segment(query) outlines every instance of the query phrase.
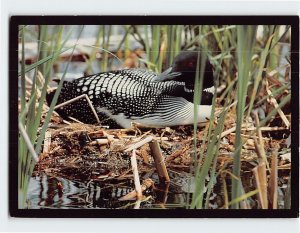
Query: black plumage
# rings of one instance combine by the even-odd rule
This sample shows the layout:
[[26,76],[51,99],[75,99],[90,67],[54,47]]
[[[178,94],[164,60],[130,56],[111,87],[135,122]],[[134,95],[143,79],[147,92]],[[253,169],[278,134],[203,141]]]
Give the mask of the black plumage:
[[[120,126],[125,128],[130,127],[131,122],[136,122],[148,126],[160,127],[184,124],[191,124],[193,116],[193,95],[196,65],[198,56],[198,52],[183,52],[175,58],[172,67],[168,69],[160,75],[148,70],[138,69],[126,69],[101,73],[92,75],[77,79],[71,82],[65,82],[58,99],[58,104],[84,94],[88,96],[96,110],[102,124],[112,127],[116,127]],[[81,99],[57,110],[63,117],[73,117],[83,122],[93,124],[97,122],[89,105],[85,99]],[[207,62],[203,88],[201,106],[205,106],[207,110],[211,105],[213,94],[212,90],[213,86],[212,66]],[[51,93],[48,97],[48,102],[51,101]],[[205,117],[208,117],[206,112]]]

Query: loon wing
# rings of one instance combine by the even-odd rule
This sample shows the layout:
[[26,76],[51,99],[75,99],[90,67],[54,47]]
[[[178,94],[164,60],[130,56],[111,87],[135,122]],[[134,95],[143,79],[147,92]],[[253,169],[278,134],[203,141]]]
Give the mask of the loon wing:
[[[81,95],[86,94],[101,117],[101,112],[107,112],[103,115],[110,115],[124,114],[124,117],[128,118],[134,115],[138,116],[149,113],[155,109],[156,103],[160,101],[161,92],[160,88],[150,85],[151,80],[156,74],[153,72],[144,72],[141,70],[135,69],[133,70],[125,70],[101,73],[77,79],[71,82],[66,82],[63,87],[59,96],[58,103],[62,103]],[[86,100],[83,98],[75,102],[67,105],[57,110],[63,117],[67,117],[71,116],[81,121],[88,123],[96,123],[91,109]]]
[[[182,106],[185,102],[176,103],[177,96],[182,95],[184,84],[175,81],[159,82],[151,82],[158,74],[146,70],[136,69],[123,70],[101,73],[77,79],[71,82],[65,82],[59,97],[58,103],[62,103],[85,93],[92,103],[97,112],[101,122],[105,121],[109,118],[113,118],[117,123],[123,127],[129,127],[129,122],[134,119],[146,119],[148,115],[151,120],[151,124],[160,120],[166,123],[169,121],[163,113],[165,111],[173,114],[177,111],[174,106]],[[67,105],[62,108],[57,110],[63,117],[73,117],[83,122],[92,124],[97,122],[92,111],[85,98],[83,98],[73,103]],[[169,110],[173,105],[173,110]],[[167,106],[166,110],[163,108]]]

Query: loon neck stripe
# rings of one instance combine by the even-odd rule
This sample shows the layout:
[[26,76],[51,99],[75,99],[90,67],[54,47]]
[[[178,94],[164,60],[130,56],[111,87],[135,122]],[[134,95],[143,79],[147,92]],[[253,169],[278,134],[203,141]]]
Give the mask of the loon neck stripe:
[[215,91],[215,87],[213,85],[212,87],[204,89],[203,91],[208,92],[214,95]]
[[[215,92],[215,88],[213,85],[212,87],[204,89],[203,90],[203,91],[208,92],[212,94],[216,93]],[[190,93],[194,92],[194,89],[190,89],[185,86],[184,87],[184,91]]]
[[190,89],[185,86],[184,87],[184,91],[189,93],[193,93],[194,91],[194,89]]

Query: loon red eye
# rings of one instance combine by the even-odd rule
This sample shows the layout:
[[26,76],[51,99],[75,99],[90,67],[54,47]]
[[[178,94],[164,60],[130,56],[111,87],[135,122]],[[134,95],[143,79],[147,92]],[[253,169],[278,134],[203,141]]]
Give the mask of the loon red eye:
[[189,62],[188,62],[187,66],[190,68],[194,67],[194,63],[191,61]]

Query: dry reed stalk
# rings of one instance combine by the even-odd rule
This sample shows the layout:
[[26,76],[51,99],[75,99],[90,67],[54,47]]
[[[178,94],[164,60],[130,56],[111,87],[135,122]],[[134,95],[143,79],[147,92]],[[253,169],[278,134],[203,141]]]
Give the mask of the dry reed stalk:
[[[258,139],[258,137],[254,135],[251,135],[241,134],[241,137],[243,137],[251,139],[256,139],[254,138]],[[263,140],[267,140],[268,141],[272,139],[264,137],[263,137]],[[233,133],[231,133],[229,134],[234,136],[237,134]]]
[[89,98],[86,94],[82,94],[82,95],[76,97],[60,104],[57,105],[53,108],[56,109],[72,103],[82,98],[85,98],[87,101],[96,119],[99,124],[100,124],[100,121],[97,114],[95,109]]
[[124,152],[127,152],[137,149],[147,143],[151,142],[153,140],[153,136],[149,136],[144,139],[134,144],[129,146]]
[[254,174],[256,187],[258,190],[258,199],[262,209],[268,209],[268,203],[267,186],[266,167],[265,162],[263,162],[261,161],[258,166],[257,166],[252,170]]
[[171,155],[167,157],[165,161],[168,162],[174,160],[175,158],[180,156],[184,154],[189,148],[188,146],[182,149],[178,150],[177,150],[171,154]]
[[286,165],[282,165],[278,166],[278,170],[290,170],[291,168],[291,164],[284,164]]
[[63,124],[64,123],[68,125],[72,125],[71,124],[69,121],[63,120]]
[[236,128],[236,126],[233,127],[221,133],[221,138],[222,138],[234,132],[235,132]]
[[[32,94],[31,91],[27,90],[26,90],[25,94],[26,92],[26,96],[29,100],[30,99]],[[49,108],[44,102],[43,107],[43,111],[49,111]],[[37,101],[36,105],[36,109],[37,108],[39,104]],[[37,92],[37,97],[40,98],[39,94]]]
[[228,196],[227,185],[225,179],[225,177],[223,177],[222,181],[223,185],[224,201],[224,207],[225,209],[229,209],[229,200]]
[[163,195],[158,202],[164,209],[165,207],[165,205],[167,202],[169,191],[170,183],[166,183],[165,182],[164,187],[160,187],[159,191],[160,190],[162,193],[163,191]]
[[[276,131],[284,130],[288,129],[284,127],[280,127],[274,126],[276,127],[260,127],[260,131]],[[251,127],[249,128],[245,128],[247,129],[242,128],[242,130],[251,131],[257,130],[256,129],[256,127]]]
[[257,128],[256,126],[258,141],[255,137],[254,139],[255,145],[256,152],[257,150],[258,157],[262,159],[265,163],[267,167],[268,171],[270,171],[269,163],[268,162],[264,147],[264,143],[261,130],[258,126],[259,126],[260,122],[259,123],[259,118],[257,112],[254,113],[255,117],[255,121]]
[[158,172],[159,180],[163,183],[170,182],[170,179],[167,170],[164,160],[159,144],[157,140],[153,140],[149,145],[152,152],[157,172]]
[[[249,202],[247,199],[248,198],[244,199],[240,202],[240,208],[243,209],[251,209]],[[242,196],[246,195],[243,187],[241,187],[241,194]]]
[[[27,90],[26,91],[26,96],[29,100],[30,99],[32,94],[31,91]],[[44,103],[43,104],[43,111],[45,112],[49,111],[49,107]],[[37,91],[37,98],[40,98],[40,95]],[[36,106],[37,109],[39,104],[39,103],[37,101]]]
[[[38,71],[37,76],[38,79],[42,86],[46,85],[45,84],[45,79],[43,75],[40,71]],[[48,84],[47,86],[47,90],[51,88]]]
[[216,118],[220,115],[222,111],[226,111],[233,107],[237,104],[237,101],[234,101],[233,103],[228,106],[223,110],[223,108],[217,108],[215,114],[215,118]]
[[144,163],[149,164],[150,162],[148,158],[148,153],[146,153],[141,150],[142,151],[136,151],[137,155],[138,155],[142,158]]
[[[153,139],[160,141],[169,141],[169,138],[167,137],[158,137],[154,136]],[[130,135],[122,135],[122,138],[136,138],[136,136]]]
[[103,136],[107,138],[109,142],[116,140],[115,139],[113,135],[109,134],[105,131],[103,131]]
[[267,173],[266,166],[265,162],[261,162],[259,165],[259,169],[258,169],[261,182],[261,186],[263,201],[263,206],[266,210],[268,207],[268,198],[267,181]]
[[[273,131],[286,130],[286,128],[284,127],[260,127],[260,131]],[[225,131],[221,134],[221,138],[225,137],[226,136],[235,132],[236,128],[236,126],[233,126],[233,127]],[[253,131],[258,129],[255,127],[248,127],[246,128],[242,128],[242,130],[249,131]],[[241,136],[243,136],[242,134]]]
[[137,198],[139,201],[142,197],[142,191],[139,177],[138,170],[137,162],[136,157],[136,153],[135,148],[132,152],[131,160],[131,164],[134,178],[135,189],[137,194]]
[[269,189],[270,201],[272,205],[272,209],[277,209],[278,197],[278,193],[277,191],[278,187],[278,182],[277,184],[278,178],[278,163],[277,152],[273,151],[272,153],[271,170],[270,178],[269,183]]
[[44,145],[43,149],[43,153],[48,153],[50,148],[51,142],[51,133],[50,131],[46,131],[45,134]]
[[100,138],[104,136],[104,131],[102,130],[98,130],[93,132],[88,133],[88,135],[91,139],[95,139]]
[[280,157],[282,160],[286,160],[290,162],[291,162],[291,152],[290,152],[280,155]]
[[68,118],[71,120],[75,121],[75,122],[80,124],[84,124],[84,123],[80,121],[73,117],[69,116]]
[[167,137],[154,137],[155,140],[162,141],[167,141],[170,139]]
[[[137,194],[136,190],[134,190],[124,196],[118,199],[120,201],[125,201],[129,200],[136,199],[137,195]],[[154,185],[154,181],[153,183],[152,179],[149,178],[143,181],[141,187],[143,193],[146,189],[147,189]]]
[[31,91],[27,90],[26,91],[26,97],[29,98],[31,97]]
[[257,154],[259,159],[261,159],[265,160],[265,153],[264,148],[262,148],[261,144],[259,142],[255,137],[254,139],[254,143]]
[[139,199],[135,202],[134,209],[140,209],[141,200]]
[[109,142],[109,140],[107,139],[96,139],[97,144],[100,145],[107,145]]
[[290,128],[290,123],[285,115],[281,109],[280,109],[277,101],[274,97],[271,91],[268,87],[268,84],[266,88],[267,90],[267,92],[270,97],[269,96],[270,100],[270,101],[277,110],[277,111],[285,125],[286,125],[286,128]]

